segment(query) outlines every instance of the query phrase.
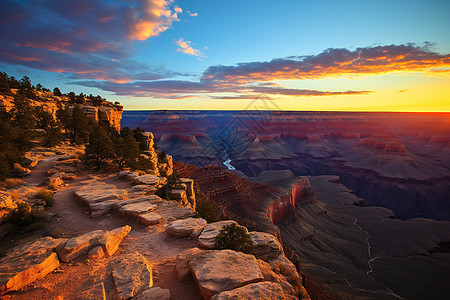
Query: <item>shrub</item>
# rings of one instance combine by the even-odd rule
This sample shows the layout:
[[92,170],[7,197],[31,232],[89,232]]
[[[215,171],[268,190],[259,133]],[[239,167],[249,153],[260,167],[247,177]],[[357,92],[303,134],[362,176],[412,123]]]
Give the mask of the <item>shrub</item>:
[[46,213],[42,211],[39,211],[35,209],[30,207],[28,203],[22,202],[18,204],[17,209],[11,214],[10,221],[13,224],[20,227],[29,225],[37,223],[44,223],[48,221],[48,217]]
[[53,195],[49,190],[45,189],[41,189],[33,196],[37,199],[45,200],[44,201],[46,202],[46,206],[51,206],[53,205],[55,200],[54,201]]
[[196,212],[204,219],[209,223],[215,222],[220,220],[217,206],[210,201],[209,200],[201,199],[203,200],[198,199],[196,202]]
[[8,178],[4,180],[4,184],[5,184],[7,189],[13,188],[18,186],[22,184],[23,184],[23,180],[15,178]]
[[245,227],[237,225],[233,222],[232,224],[224,226],[220,232],[217,236],[215,245],[217,249],[221,250],[225,249],[229,249],[249,254],[251,254],[253,250],[254,245]]

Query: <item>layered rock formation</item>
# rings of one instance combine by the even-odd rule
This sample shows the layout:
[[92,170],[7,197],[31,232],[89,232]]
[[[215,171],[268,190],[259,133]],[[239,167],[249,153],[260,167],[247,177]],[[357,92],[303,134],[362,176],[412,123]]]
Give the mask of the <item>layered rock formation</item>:
[[295,176],[331,174],[340,176],[343,183],[352,189],[370,205],[379,205],[393,210],[398,218],[426,217],[450,221],[450,192],[449,127],[449,114],[415,113],[366,113],[265,111],[256,113],[245,111],[241,112],[183,111],[151,112],[140,121],[136,117],[133,123],[147,129],[159,132],[156,138],[162,150],[170,151],[176,160],[199,166],[213,164],[232,169],[238,173],[265,182],[270,178],[262,173],[268,170],[289,171]]

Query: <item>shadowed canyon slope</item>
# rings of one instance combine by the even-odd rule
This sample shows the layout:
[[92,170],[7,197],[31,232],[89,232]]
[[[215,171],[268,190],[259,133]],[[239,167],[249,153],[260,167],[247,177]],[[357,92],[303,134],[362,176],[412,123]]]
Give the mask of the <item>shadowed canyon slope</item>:
[[268,170],[283,170],[294,175],[339,175],[343,184],[350,188],[370,206],[382,206],[393,210],[397,218],[406,219],[424,217],[440,220],[450,220],[450,135],[450,114],[424,113],[362,113],[306,112],[230,111],[168,111],[142,112],[125,111],[123,126],[137,126],[156,133],[157,143],[161,150],[169,151],[175,160],[200,166],[211,164],[227,167],[237,173],[249,177],[258,177]]

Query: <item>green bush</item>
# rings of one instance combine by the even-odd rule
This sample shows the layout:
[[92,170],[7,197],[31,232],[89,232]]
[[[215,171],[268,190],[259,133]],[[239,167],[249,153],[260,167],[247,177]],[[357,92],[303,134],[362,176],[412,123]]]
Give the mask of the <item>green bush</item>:
[[249,254],[251,254],[253,250],[254,244],[246,230],[245,227],[237,225],[233,222],[232,224],[224,226],[220,232],[217,236],[215,245],[217,249],[221,250],[225,249],[229,249]]
[[52,206],[54,203],[55,202],[52,194],[49,190],[45,189],[41,189],[36,193],[34,197],[37,199],[40,199],[45,201],[46,202],[46,206]]
[[48,217],[46,213],[42,211],[39,211],[35,209],[30,207],[26,202],[22,202],[18,204],[17,209],[12,213],[9,221],[13,224],[20,227],[26,226],[37,223],[43,223],[48,222]]
[[209,223],[215,222],[220,220],[219,214],[217,206],[210,201],[209,200],[201,199],[203,200],[198,199],[196,202],[196,211],[200,216],[200,217],[204,219]]

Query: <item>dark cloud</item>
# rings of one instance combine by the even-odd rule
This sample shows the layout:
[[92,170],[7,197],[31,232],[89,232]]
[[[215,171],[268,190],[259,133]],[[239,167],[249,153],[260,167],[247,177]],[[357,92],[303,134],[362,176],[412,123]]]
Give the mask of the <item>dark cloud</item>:
[[170,73],[161,68],[153,68],[147,65],[130,60],[134,43],[133,40],[143,40],[155,36],[168,29],[174,21],[178,20],[176,12],[169,9],[170,0],[127,0],[110,2],[99,0],[33,0],[15,1],[7,0],[2,2],[2,8],[0,12],[0,62],[25,66],[47,71],[74,73],[76,78],[99,79],[121,82],[136,80],[152,80],[167,77]]

